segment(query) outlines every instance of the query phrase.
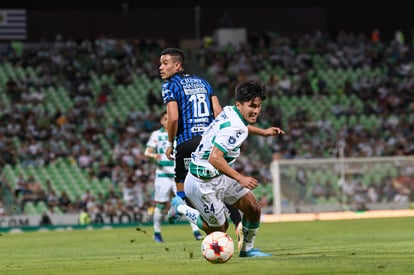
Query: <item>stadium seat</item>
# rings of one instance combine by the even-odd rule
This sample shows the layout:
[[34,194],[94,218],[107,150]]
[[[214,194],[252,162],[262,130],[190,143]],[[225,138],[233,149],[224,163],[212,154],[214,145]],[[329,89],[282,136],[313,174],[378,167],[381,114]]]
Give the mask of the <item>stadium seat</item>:
[[28,215],[39,214],[38,210],[37,209],[32,201],[29,201],[25,203],[24,208],[24,213],[26,213]]

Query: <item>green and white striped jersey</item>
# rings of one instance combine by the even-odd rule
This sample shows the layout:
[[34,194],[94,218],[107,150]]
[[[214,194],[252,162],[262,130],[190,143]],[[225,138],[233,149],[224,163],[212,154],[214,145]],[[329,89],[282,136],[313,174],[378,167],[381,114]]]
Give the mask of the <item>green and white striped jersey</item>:
[[154,153],[161,155],[161,157],[158,161],[158,165],[156,171],[156,175],[159,177],[174,177],[174,166],[175,162],[168,159],[165,153],[169,145],[168,138],[168,134],[163,127],[151,133],[149,140],[147,142],[146,146],[154,148]]
[[196,150],[192,153],[192,157],[190,165],[190,172],[194,175],[203,178],[213,178],[221,174],[218,170],[211,165],[208,161],[213,146],[215,146],[222,151],[227,162],[232,165],[239,156],[241,146],[248,136],[247,122],[241,115],[236,106],[225,106],[222,111],[217,117],[208,127],[203,134],[202,139]]

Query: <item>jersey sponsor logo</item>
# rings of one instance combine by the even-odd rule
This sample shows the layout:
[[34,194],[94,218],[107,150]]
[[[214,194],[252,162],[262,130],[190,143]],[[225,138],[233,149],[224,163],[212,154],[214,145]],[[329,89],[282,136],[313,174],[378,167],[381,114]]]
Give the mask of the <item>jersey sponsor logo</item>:
[[183,88],[185,95],[202,94],[206,94],[207,92],[205,88],[203,87],[196,87],[198,88],[190,87],[186,87],[184,88]]
[[236,137],[229,137],[229,141],[228,139],[229,144],[234,144],[236,143],[236,139],[241,138],[239,137],[243,134],[241,133],[243,132],[239,131],[236,133]]
[[180,84],[184,85],[187,84],[202,84],[202,80],[197,78],[196,78],[186,77],[188,78],[183,78],[180,80]]
[[199,79],[195,78],[183,78],[182,80],[181,78],[180,84],[181,84],[185,94],[187,95],[200,94],[206,94],[207,92],[207,90],[204,83]]
[[191,161],[191,158],[184,158],[183,161],[184,161],[184,165],[186,170],[189,170],[189,166]]
[[189,122],[194,123],[207,123],[209,122],[209,118],[205,117],[206,118],[201,118],[189,119]]
[[197,218],[196,214],[192,213],[191,212],[187,210],[185,214],[185,216],[189,218],[194,221],[198,220],[197,219]]
[[189,169],[191,174],[199,178],[210,179],[216,177],[220,175],[220,172],[216,169],[211,170],[206,167],[200,166],[195,164],[191,162],[189,165]]
[[195,133],[200,132],[204,132],[205,127],[203,126],[195,126],[197,127],[192,127],[191,130],[191,132]]
[[219,116],[219,117],[217,117],[216,119],[217,121],[220,116],[220,118],[224,119],[227,119],[228,117],[226,113],[225,112],[221,112]]

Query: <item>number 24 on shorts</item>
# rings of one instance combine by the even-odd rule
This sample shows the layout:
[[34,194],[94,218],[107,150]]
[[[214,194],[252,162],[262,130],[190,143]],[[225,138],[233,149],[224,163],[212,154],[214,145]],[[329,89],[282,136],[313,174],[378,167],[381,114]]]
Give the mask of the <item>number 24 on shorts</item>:
[[215,213],[215,209],[213,204],[210,205],[204,204],[204,212],[207,213]]

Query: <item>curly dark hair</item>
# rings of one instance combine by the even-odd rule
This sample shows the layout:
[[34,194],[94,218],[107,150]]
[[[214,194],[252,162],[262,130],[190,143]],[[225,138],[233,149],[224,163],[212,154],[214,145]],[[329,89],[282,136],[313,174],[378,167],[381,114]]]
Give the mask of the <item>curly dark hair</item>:
[[254,80],[250,80],[238,83],[235,89],[235,100],[242,103],[247,102],[257,97],[261,98],[262,102],[263,101],[267,98],[267,88],[266,84],[259,80],[255,79]]

